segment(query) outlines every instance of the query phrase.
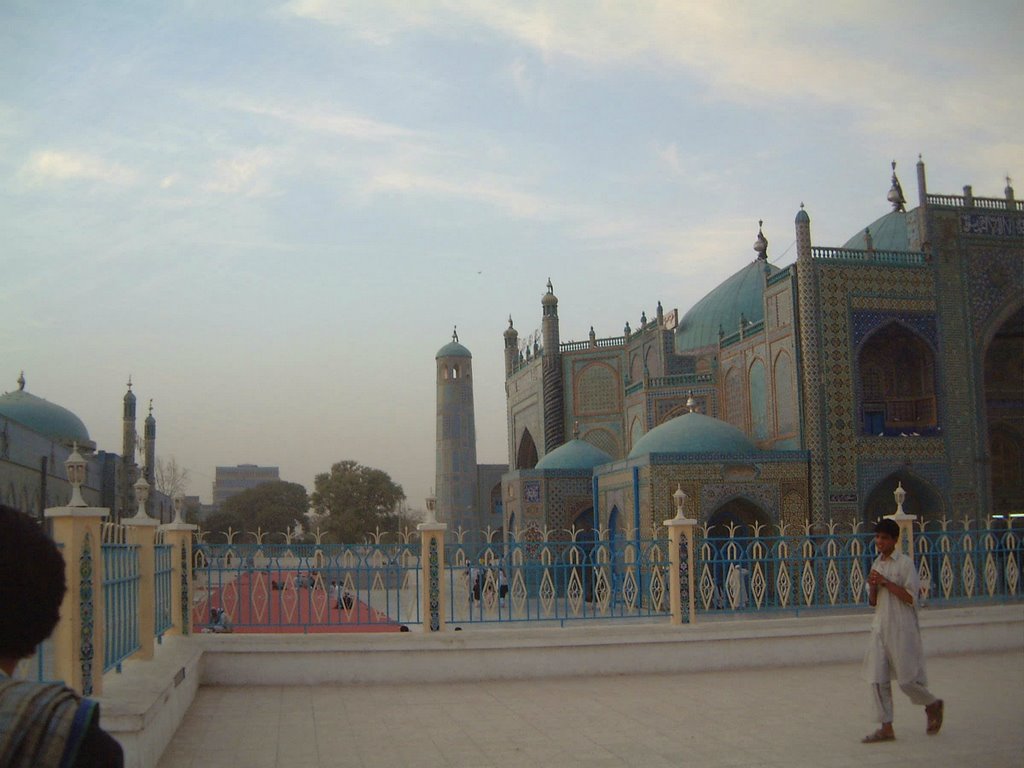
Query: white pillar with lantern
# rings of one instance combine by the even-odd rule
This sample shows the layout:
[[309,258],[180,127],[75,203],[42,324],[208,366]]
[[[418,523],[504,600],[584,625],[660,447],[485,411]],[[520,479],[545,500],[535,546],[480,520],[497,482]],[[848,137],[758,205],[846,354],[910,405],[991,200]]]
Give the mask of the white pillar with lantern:
[[443,632],[446,626],[447,583],[445,577],[444,541],[447,524],[438,522],[436,518],[436,497],[432,491],[430,496],[426,498],[426,520],[418,525],[417,529],[421,535],[421,576],[420,599],[421,619],[424,632]]
[[672,624],[696,623],[696,609],[694,567],[694,529],[698,520],[685,517],[685,504],[688,497],[679,483],[673,497],[676,513],[675,518],[663,521],[669,533],[669,552],[670,574],[669,581],[671,618]]
[[896,505],[896,511],[892,514],[884,517],[894,520],[900,526],[900,536],[899,541],[900,551],[905,555],[913,555],[913,524],[916,519],[915,515],[907,514],[902,507],[908,493],[902,488],[902,482],[898,480],[898,484],[893,494]]

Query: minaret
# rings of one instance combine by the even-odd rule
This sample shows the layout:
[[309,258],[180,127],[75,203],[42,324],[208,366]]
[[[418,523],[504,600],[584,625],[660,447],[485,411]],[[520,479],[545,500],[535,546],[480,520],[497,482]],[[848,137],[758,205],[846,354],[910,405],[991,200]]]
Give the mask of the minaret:
[[825,448],[823,436],[823,422],[824,418],[822,402],[823,381],[821,369],[818,277],[813,264],[809,217],[802,205],[795,219],[797,254],[797,274],[799,341],[801,368],[801,389],[803,416],[802,440],[804,448],[810,452],[810,496],[808,506],[812,522],[821,523],[828,515],[824,476]]
[[504,348],[506,377],[511,375],[518,359],[518,332],[514,327],[512,318],[510,314],[508,327],[504,333]]
[[121,461],[122,465],[122,478],[121,507],[117,515],[124,514],[131,516],[135,507],[134,490],[134,484],[138,478],[138,468],[135,460],[137,447],[136,414],[136,397],[132,391],[131,376],[127,383],[127,391],[123,399],[123,440]]
[[547,284],[547,291],[542,300],[542,329],[543,349],[542,372],[544,422],[544,453],[549,453],[564,443],[564,425],[562,379],[562,369],[557,308],[558,303],[549,277]]
[[449,523],[449,530],[479,530],[479,516],[475,506],[477,468],[471,352],[458,342],[457,330],[452,336],[452,341],[441,348],[435,356],[437,373],[436,470],[435,486],[436,492],[437,520]]
[[[149,400],[149,412],[145,420],[144,433],[145,459],[144,475],[151,490],[155,490],[155,452],[156,430],[156,421],[153,415],[153,402]],[[155,502],[155,498],[152,491],[147,501],[148,506],[147,513],[150,513]]]

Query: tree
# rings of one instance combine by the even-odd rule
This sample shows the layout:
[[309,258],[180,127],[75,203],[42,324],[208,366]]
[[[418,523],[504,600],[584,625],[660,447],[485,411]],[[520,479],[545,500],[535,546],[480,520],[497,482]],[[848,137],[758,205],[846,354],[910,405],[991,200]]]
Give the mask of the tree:
[[221,506],[220,510],[209,517],[205,528],[215,532],[224,532],[230,527],[235,530],[256,532],[257,528],[267,532],[283,533],[294,528],[297,521],[304,524],[305,516],[309,509],[309,498],[304,487],[300,484],[281,481],[271,481],[241,492],[227,499]]
[[378,527],[382,530],[397,530],[400,505],[406,498],[403,489],[384,471],[364,466],[352,460],[346,460],[334,464],[329,473],[318,474],[315,479],[315,489],[311,497],[314,510],[319,514],[327,515],[327,529],[335,540],[345,543],[358,543],[364,541],[367,535]]
[[188,469],[179,465],[172,455],[169,459],[157,458],[154,473],[156,490],[173,499],[176,493],[184,493],[189,480],[189,473]]

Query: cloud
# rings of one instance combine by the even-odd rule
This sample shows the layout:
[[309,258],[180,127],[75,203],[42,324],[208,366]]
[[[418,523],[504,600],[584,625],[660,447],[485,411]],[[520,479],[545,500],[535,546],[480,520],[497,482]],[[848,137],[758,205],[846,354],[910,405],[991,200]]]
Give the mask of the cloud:
[[265,103],[257,103],[241,100],[230,100],[225,103],[228,108],[250,114],[270,117],[308,131],[341,136],[362,141],[392,141],[398,139],[414,139],[423,135],[419,132],[369,118],[359,114],[320,109],[313,109]]
[[229,157],[218,158],[215,162],[212,177],[203,185],[203,189],[208,192],[230,195],[240,195],[248,197],[262,196],[272,191],[269,182],[262,173],[274,161],[271,153],[265,146],[249,150],[239,150]]
[[43,150],[32,153],[22,169],[22,173],[29,178],[38,181],[55,180],[59,181],[72,180],[88,180],[120,185],[128,185],[134,183],[137,178],[136,172],[129,168],[88,153],[51,150]]

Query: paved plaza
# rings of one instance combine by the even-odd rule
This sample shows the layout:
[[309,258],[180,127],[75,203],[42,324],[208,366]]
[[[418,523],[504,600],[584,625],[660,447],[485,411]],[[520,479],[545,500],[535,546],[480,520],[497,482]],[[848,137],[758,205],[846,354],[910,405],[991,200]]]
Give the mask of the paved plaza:
[[428,767],[639,766],[733,766],[833,768],[859,766],[1018,768],[1024,764],[1024,652],[1009,652],[929,658],[930,688],[946,700],[946,722],[938,736],[926,736],[924,712],[895,689],[897,741],[864,746],[859,739],[875,727],[858,663],[665,675],[599,676],[513,681],[485,681],[473,683],[330,686],[203,687],[162,759],[159,768],[326,768],[334,766]]

